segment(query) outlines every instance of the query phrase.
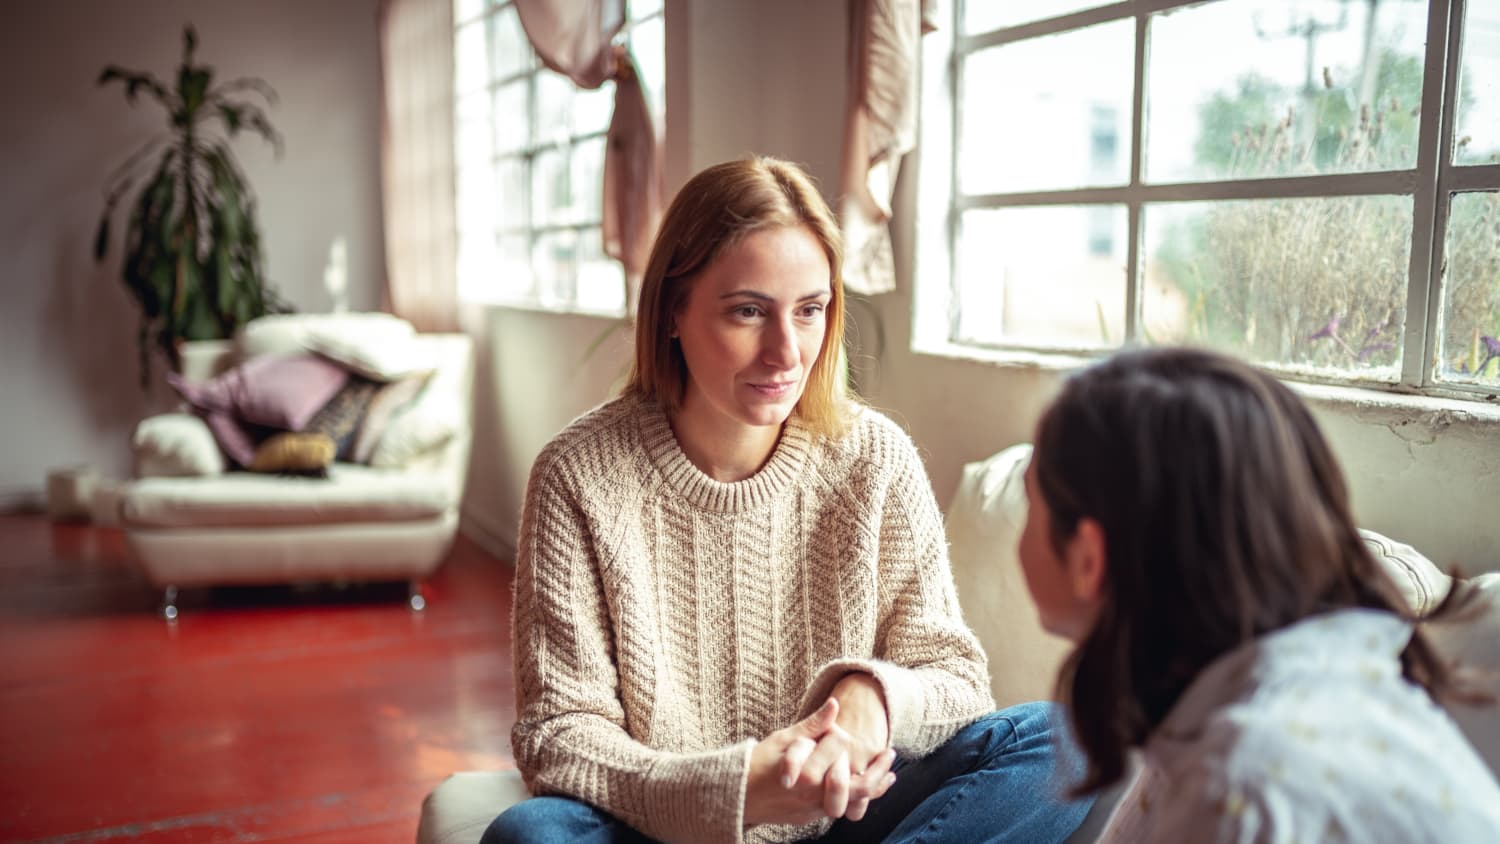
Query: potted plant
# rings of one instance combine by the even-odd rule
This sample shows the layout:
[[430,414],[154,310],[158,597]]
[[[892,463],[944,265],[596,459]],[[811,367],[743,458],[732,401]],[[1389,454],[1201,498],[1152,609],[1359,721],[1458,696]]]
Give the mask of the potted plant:
[[193,62],[198,37],[190,23],[183,31],[183,59],[171,90],[153,75],[109,65],[100,75],[98,85],[120,82],[131,105],[143,91],[167,109],[168,130],[152,138],[114,171],[106,185],[106,201],[95,239],[95,260],[103,261],[110,241],[110,222],[117,202],[134,186],[141,185],[128,219],[121,279],[142,308],[138,339],[142,385],[148,384],[153,346],[161,350],[175,369],[179,364],[180,342],[226,338],[245,322],[262,315],[290,310],[265,279],[253,196],[228,144],[243,128],[257,133],[281,153],[281,139],[261,108],[241,95],[257,94],[268,104],[275,103],[275,93],[265,81],[248,77],[213,86],[213,68]]

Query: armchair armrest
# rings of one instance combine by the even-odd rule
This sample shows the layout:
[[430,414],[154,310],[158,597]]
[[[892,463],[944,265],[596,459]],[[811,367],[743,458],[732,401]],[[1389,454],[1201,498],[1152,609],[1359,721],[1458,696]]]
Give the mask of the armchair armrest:
[[225,459],[208,425],[197,416],[187,413],[169,413],[149,417],[138,424],[132,439],[136,477],[140,478],[212,476],[223,474],[226,468]]

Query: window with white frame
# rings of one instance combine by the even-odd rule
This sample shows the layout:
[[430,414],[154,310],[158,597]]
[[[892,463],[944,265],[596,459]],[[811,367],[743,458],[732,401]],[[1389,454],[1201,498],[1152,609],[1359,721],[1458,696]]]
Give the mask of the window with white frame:
[[[530,45],[513,2],[498,0],[454,0],[455,44],[455,139],[459,293],[465,299],[589,313],[623,315],[625,304],[623,269],[604,254],[601,234],[603,169],[607,129],[613,112],[614,82],[593,90],[578,89],[568,78],[544,68]],[[628,45],[639,69],[642,85],[659,127],[663,125],[665,32],[661,0],[631,0],[626,4],[627,22],[618,39]]]
[[1208,344],[1296,377],[1494,399],[1500,375],[1500,0],[1220,0],[1210,2],[1052,0],[1034,4],[955,0],[941,28],[924,43],[923,164],[919,211],[918,344],[927,348],[1092,354],[1128,343]]

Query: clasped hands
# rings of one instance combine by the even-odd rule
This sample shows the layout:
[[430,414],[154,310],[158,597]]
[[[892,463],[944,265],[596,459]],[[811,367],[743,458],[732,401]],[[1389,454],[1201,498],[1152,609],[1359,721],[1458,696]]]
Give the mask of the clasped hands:
[[895,755],[889,744],[889,725],[883,693],[872,676],[857,671],[840,679],[823,705],[805,719],[773,733],[756,744],[751,755],[744,810],[745,826],[769,823],[800,825],[825,818],[863,819],[870,802],[883,796],[896,779],[891,769]]

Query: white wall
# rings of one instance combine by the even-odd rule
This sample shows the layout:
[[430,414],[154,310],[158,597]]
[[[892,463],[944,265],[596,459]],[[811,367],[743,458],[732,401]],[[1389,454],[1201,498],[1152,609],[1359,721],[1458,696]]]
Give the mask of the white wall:
[[[105,181],[116,165],[166,123],[164,113],[141,97],[132,109],[118,84],[102,90],[94,82],[106,63],[150,72],[170,82],[181,55],[181,26],[191,20],[199,34],[198,59],[216,68],[219,79],[259,75],[281,94],[268,115],[286,139],[285,155],[280,160],[255,136],[241,136],[234,147],[257,195],[267,272],[284,296],[301,310],[379,307],[384,273],[379,194],[377,0],[259,0],[249,3],[228,0],[70,0],[52,3],[6,3],[0,21],[0,153],[5,172],[0,190],[0,346],[0,505],[41,488],[47,468],[84,461],[117,478],[129,473],[128,438],[136,420],[167,399],[160,384],[150,398],[139,389],[136,356],[137,311],[117,275],[123,218],[117,211],[111,255],[101,267],[92,261],[92,243]],[[324,270],[339,239],[347,251],[348,289],[336,297],[324,288]]]

